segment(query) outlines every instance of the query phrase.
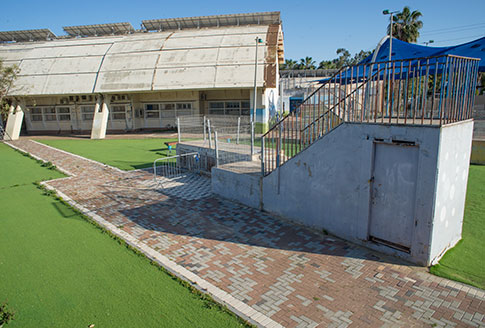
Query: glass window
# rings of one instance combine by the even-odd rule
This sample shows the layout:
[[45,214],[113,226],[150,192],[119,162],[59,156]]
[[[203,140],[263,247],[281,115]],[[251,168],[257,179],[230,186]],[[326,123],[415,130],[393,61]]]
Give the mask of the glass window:
[[61,114],[58,116],[59,120],[60,121],[70,121],[71,119],[70,114]]
[[38,122],[43,120],[42,111],[42,109],[40,108],[30,108],[30,117],[31,121],[33,121]]
[[191,104],[192,105],[191,103],[177,103],[176,107],[178,110],[181,109],[190,109],[192,108]]
[[53,108],[49,107],[50,108],[43,108],[44,118],[45,121],[57,121],[56,113],[56,109],[52,107]]
[[163,110],[173,110],[175,108],[174,105],[175,104],[169,103],[163,103],[165,104],[161,104],[162,111]]
[[40,114],[32,114],[31,112],[31,121],[42,121],[42,115]]
[[125,120],[126,116],[125,111],[125,106],[123,105],[116,105],[111,107],[111,116],[112,120]]
[[224,102],[210,102],[209,104],[209,108],[212,109],[220,108],[224,108]]
[[154,111],[154,110],[158,111],[159,109],[159,105],[157,104],[146,104],[145,107],[146,110],[149,111]]
[[95,107],[93,106],[81,106],[82,120],[85,121],[92,121],[93,119]]
[[69,107],[57,107],[58,120],[61,121],[69,121],[71,120],[70,109]]
[[145,104],[145,117],[148,118],[159,118],[159,108],[160,108],[159,104]]

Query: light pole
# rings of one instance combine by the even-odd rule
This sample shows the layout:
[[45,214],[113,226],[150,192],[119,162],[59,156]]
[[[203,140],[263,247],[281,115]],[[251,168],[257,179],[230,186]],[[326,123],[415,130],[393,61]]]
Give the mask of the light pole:
[[389,70],[388,68],[389,75],[388,80],[388,84],[387,89],[388,87],[387,104],[387,113],[389,113],[390,97],[390,83],[389,81],[391,77],[391,68],[392,48],[392,43],[393,23],[393,14],[398,12],[399,11],[394,11],[390,12],[387,8],[386,10],[383,10],[383,14],[386,15],[390,15],[390,20],[389,41],[389,53],[388,64]]
[[392,42],[393,18],[393,14],[400,12],[398,11],[394,11],[390,12],[387,8],[386,10],[383,10],[383,14],[386,15],[390,15],[390,23],[389,38],[390,42],[389,47],[389,61],[391,61],[392,51]]
[[262,39],[261,39],[257,36],[255,40],[256,41],[255,54],[255,67],[254,84],[254,88],[253,107],[252,120],[254,123],[255,119],[257,102],[256,94],[257,90],[257,76],[258,56],[258,44],[263,42]]
[[253,105],[253,109],[251,117],[251,155],[255,154],[254,153],[254,126],[256,114],[257,98],[257,77],[258,55],[258,44],[263,42],[264,41],[258,37],[260,36],[256,36],[255,41],[256,42],[255,49],[255,67],[254,84]]

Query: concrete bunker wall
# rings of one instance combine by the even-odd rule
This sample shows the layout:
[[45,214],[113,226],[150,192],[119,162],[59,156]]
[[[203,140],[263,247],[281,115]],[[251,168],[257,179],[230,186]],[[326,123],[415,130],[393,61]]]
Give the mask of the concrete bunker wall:
[[[464,153],[470,153],[471,139],[472,122],[468,121],[445,127],[409,126],[371,124],[343,124],[318,141],[263,179],[262,200],[264,210],[286,217],[294,221],[319,229],[324,229],[336,235],[384,252],[399,256],[422,265],[428,265],[442,253],[442,248],[455,243],[461,236],[461,228],[459,233],[448,234],[440,238],[442,224],[436,224],[435,215],[435,201],[437,193],[438,164],[444,167],[446,160],[440,152],[452,152],[453,158],[458,151],[461,172],[457,173],[460,177],[468,172]],[[414,222],[408,225],[409,245],[407,252],[369,241],[373,218],[372,209],[374,198],[372,189],[376,154],[376,145],[381,143],[391,145],[395,143],[414,147],[417,153],[414,171],[416,179],[412,209]],[[461,227],[462,216],[460,211],[464,203],[464,197],[456,195],[455,216],[446,218],[449,227]],[[390,216],[388,222],[384,221],[379,228],[385,233],[395,231],[398,235],[401,228],[394,220],[394,216]],[[389,194],[385,201],[398,206],[404,199],[397,194]],[[456,191],[464,194],[466,187],[466,181],[455,179]],[[452,138],[466,138],[464,142],[449,143]],[[446,172],[456,170],[451,163],[446,163]],[[438,184],[439,188],[447,189],[447,185]],[[433,235],[437,245],[431,246]]]
[[461,238],[465,202],[470,159],[473,129],[474,122],[470,121],[452,124],[442,127],[440,138],[438,165],[438,171],[436,181],[437,186],[436,190],[434,216],[431,240],[430,259],[439,259],[444,253],[448,249],[454,246]]

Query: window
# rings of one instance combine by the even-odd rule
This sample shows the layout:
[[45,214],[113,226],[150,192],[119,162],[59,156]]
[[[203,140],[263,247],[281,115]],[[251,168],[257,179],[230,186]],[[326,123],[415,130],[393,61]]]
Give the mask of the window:
[[69,107],[57,107],[58,120],[61,121],[69,121],[71,120],[70,109]]
[[41,108],[31,108],[30,111],[30,115],[31,121],[37,121],[35,122],[41,121],[43,120],[42,116],[42,112]]
[[209,114],[218,115],[237,115],[235,116],[244,115],[250,115],[250,105],[249,101],[230,100],[232,101],[219,101],[209,102]]
[[114,120],[125,120],[126,116],[125,111],[125,105],[113,105],[115,106],[111,106],[111,119]]
[[175,109],[174,104],[170,103],[164,103],[160,105],[162,110],[171,110]]
[[210,102],[209,105],[209,114],[224,115],[224,102]]
[[159,118],[159,105],[157,104],[146,104],[145,107],[145,118]]
[[47,108],[43,108],[44,118],[45,121],[57,121],[56,113],[56,109],[54,107],[51,107]]
[[173,118],[180,115],[192,115],[192,103],[188,102],[189,103],[169,103],[149,104],[145,104],[145,118]]
[[176,114],[177,116],[186,115],[191,115],[192,113],[192,103],[177,103],[176,106]]
[[93,105],[91,106],[81,106],[82,120],[85,121],[92,121],[93,119],[95,108],[95,106]]
[[250,114],[250,102],[248,101],[241,101],[241,115],[245,115],[249,116]]

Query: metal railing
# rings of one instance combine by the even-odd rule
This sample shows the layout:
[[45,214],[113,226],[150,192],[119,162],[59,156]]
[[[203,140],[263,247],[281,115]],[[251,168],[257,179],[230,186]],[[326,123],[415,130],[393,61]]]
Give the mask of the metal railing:
[[340,69],[335,75],[328,79],[295,110],[276,124],[261,137],[261,162],[263,176],[268,174],[343,122],[394,124],[442,125],[471,118],[477,81],[479,60],[459,56],[448,55],[442,56],[363,64]]
[[[191,172],[197,173],[200,172],[201,166],[200,156],[198,152],[193,152],[191,153],[187,153],[156,159],[153,164],[154,183],[158,182],[157,181],[157,176],[163,177],[167,179],[173,179],[181,176]],[[157,163],[161,163],[161,165],[157,166]],[[162,185],[163,188],[163,182]]]

